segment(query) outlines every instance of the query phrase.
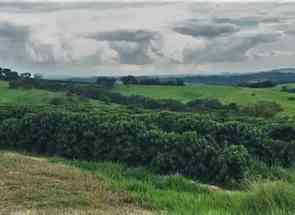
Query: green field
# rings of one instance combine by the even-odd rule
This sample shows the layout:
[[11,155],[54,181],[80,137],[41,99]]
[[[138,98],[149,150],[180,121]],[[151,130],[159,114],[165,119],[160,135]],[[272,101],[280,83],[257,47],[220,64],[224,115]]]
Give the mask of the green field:
[[[295,101],[288,100],[289,97],[295,97],[295,93],[294,95],[284,92],[280,92],[281,86],[279,86],[272,88],[258,89],[229,86],[205,85],[176,86],[150,86],[134,85],[128,86],[124,85],[120,85],[115,87],[114,91],[119,92],[125,95],[141,95],[158,99],[174,99],[183,102],[187,102],[194,99],[202,98],[218,99],[223,102],[227,104],[233,102],[243,105],[251,104],[255,103],[259,101],[273,101],[279,103],[287,114],[295,115]],[[290,87],[295,85],[289,84]]]
[[[15,210],[15,205],[19,206],[19,212],[24,214],[29,210],[28,214],[61,214],[66,209],[72,214],[82,214],[86,210],[91,214],[140,214],[144,215],[157,214],[188,215],[192,214],[209,215],[290,215],[295,213],[295,191],[294,187],[295,181],[295,172],[294,168],[287,169],[277,166],[268,167],[258,163],[259,167],[251,169],[251,172],[259,171],[249,178],[235,190],[230,190],[226,187],[221,187],[200,183],[179,175],[158,175],[150,170],[143,167],[128,167],[120,163],[104,162],[91,162],[65,159],[56,157],[51,158],[26,155],[0,150],[0,191],[7,194],[0,196],[0,215],[4,206],[8,210]],[[274,101],[282,105],[286,112],[290,114],[295,114],[295,102],[287,99],[293,95],[279,91],[281,86],[268,89],[254,89],[224,86],[197,85],[180,87],[164,86],[116,86],[114,91],[120,92],[126,95],[142,95],[160,99],[174,99],[185,102],[198,98],[214,98],[219,99],[225,103],[235,102],[244,105],[250,104],[259,101]],[[105,104],[98,101],[87,99],[82,99],[77,96],[66,96],[64,92],[56,93],[43,90],[32,89],[28,90],[22,89],[10,89],[6,82],[0,82],[0,104],[29,105],[41,105],[52,104],[52,100],[59,98],[72,105],[87,104],[89,108],[119,111],[125,110],[123,106],[112,104]]]
[[56,98],[64,97],[64,93],[55,93],[43,90],[33,89],[20,90],[18,89],[9,89],[8,84],[7,82],[0,81],[0,103],[3,104],[13,104],[34,105],[42,105],[47,104],[49,103],[51,99]]
[[34,89],[9,89],[9,83],[4,81],[0,81],[0,105],[33,105],[35,106],[53,104],[57,102],[61,105],[67,105],[67,107],[72,106],[76,108],[81,105],[89,109],[94,109],[99,108],[100,110],[104,110],[109,111],[116,110],[116,108],[121,106],[115,104],[109,105],[97,100],[87,99],[82,99],[78,96],[66,96],[66,92],[51,92],[46,90]]
[[0,172],[1,180],[0,189],[5,195],[0,195],[0,214],[9,214],[13,213],[22,214],[96,214],[101,215],[121,214],[136,215],[192,215],[197,214],[206,215],[291,215],[295,211],[294,200],[294,188],[295,176],[294,171],[287,171],[279,168],[270,170],[275,175],[280,174],[280,180],[254,182],[245,189],[237,191],[227,190],[211,185],[200,184],[180,176],[164,176],[156,175],[143,168],[128,168],[124,165],[108,162],[98,162],[74,161],[58,158],[50,158],[5,151],[0,150]]

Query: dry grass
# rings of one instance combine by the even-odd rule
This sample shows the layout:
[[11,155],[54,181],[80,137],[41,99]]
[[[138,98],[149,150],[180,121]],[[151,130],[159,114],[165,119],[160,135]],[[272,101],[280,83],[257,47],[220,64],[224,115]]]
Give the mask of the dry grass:
[[0,152],[0,214],[16,214],[14,215],[25,214],[31,215],[40,214],[100,214],[151,214],[148,212],[137,208],[126,202],[130,202],[130,198],[125,193],[113,193],[109,191],[104,183],[95,176],[88,172],[86,173],[78,169],[71,167],[67,167],[60,164],[50,164],[47,160],[8,152]]

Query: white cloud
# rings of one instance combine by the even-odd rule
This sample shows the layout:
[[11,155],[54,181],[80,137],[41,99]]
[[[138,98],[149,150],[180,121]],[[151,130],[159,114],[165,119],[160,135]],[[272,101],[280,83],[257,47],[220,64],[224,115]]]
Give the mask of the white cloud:
[[281,67],[290,66],[295,62],[291,58],[293,52],[286,43],[295,44],[294,24],[295,20],[294,12],[295,4],[259,3],[244,4],[226,3],[194,3],[190,2],[162,3],[149,2],[135,3],[88,3],[76,2],[66,3],[62,1],[58,3],[22,3],[23,1],[4,3],[0,0],[0,63],[19,68],[25,67],[32,68],[44,65],[50,72],[50,66],[83,72],[101,71],[106,73],[123,72],[151,74],[156,72],[177,73],[199,72],[207,70],[241,70],[253,70],[260,67],[277,65]]

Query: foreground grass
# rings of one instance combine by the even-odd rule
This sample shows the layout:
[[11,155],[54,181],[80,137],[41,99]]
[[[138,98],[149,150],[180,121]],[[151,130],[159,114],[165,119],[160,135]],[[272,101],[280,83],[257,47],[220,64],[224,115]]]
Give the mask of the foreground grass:
[[115,87],[114,91],[119,92],[126,95],[141,95],[150,97],[158,99],[174,99],[182,102],[186,102],[190,101],[194,99],[203,98],[218,99],[227,104],[233,102],[243,105],[253,104],[259,101],[273,101],[279,103],[283,108],[286,113],[290,114],[295,115],[295,101],[288,100],[289,97],[295,97],[295,95],[288,93],[280,91],[281,86],[270,88],[256,89],[250,88],[246,88],[230,86],[204,85],[176,86],[152,86],[134,85],[128,86],[124,85],[120,85]]
[[290,215],[295,214],[295,175],[294,171],[282,170],[270,170],[274,173],[272,177],[277,178],[276,174],[280,175],[281,180],[277,180],[252,183],[243,190],[235,191],[224,190],[218,187],[200,184],[179,176],[158,176],[142,168],[128,168],[122,165],[112,163],[96,162],[72,161],[59,158],[43,158],[18,154],[4,151],[0,151],[0,214],[8,214],[15,212],[22,214],[140,214],[179,214],[218,215]]
[[88,172],[82,171],[78,168],[49,163],[47,159],[38,157],[26,156],[20,154],[0,151],[0,214],[49,214],[119,214],[149,214],[148,212],[137,208],[125,202],[130,202],[130,196],[120,192],[114,193],[110,191],[105,183],[95,175]]
[[269,170],[273,173],[272,177],[277,178],[272,181],[264,181],[251,183],[245,190],[235,191],[224,190],[220,188],[213,186],[199,184],[180,176],[157,176],[142,168],[127,168],[121,165],[112,163],[99,163],[76,161],[72,161],[54,158],[50,161],[54,163],[60,163],[76,167],[96,175],[108,183],[114,191],[127,191],[137,205],[141,207],[152,209],[161,214],[183,214],[188,215],[190,214],[211,215],[288,215],[295,214],[295,189],[294,185],[295,179],[295,172],[281,169]]

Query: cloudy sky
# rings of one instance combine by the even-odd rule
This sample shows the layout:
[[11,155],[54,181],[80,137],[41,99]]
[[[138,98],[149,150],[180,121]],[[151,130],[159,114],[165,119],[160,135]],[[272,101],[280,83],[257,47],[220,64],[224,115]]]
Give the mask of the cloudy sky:
[[21,1],[0,1],[0,65],[22,71],[41,72],[48,75],[122,75],[131,74],[135,75],[164,74],[201,74],[251,72],[276,68],[295,67],[295,3],[230,3],[170,2],[155,3],[151,2],[123,3],[114,2],[104,3],[61,2],[57,0],[46,3],[32,3]]

